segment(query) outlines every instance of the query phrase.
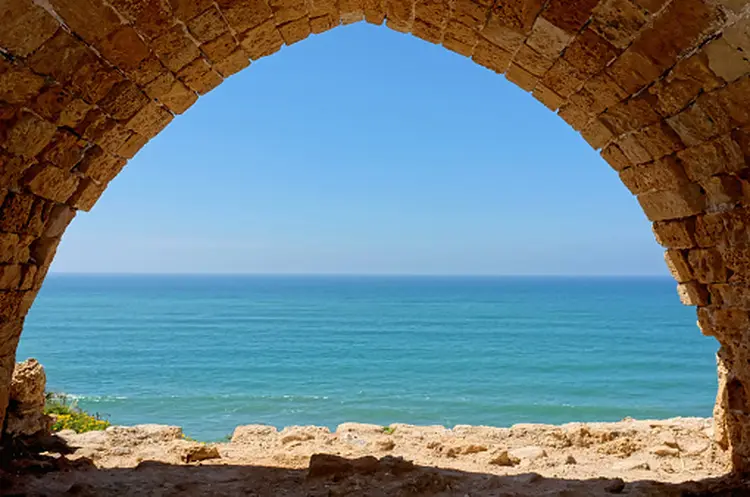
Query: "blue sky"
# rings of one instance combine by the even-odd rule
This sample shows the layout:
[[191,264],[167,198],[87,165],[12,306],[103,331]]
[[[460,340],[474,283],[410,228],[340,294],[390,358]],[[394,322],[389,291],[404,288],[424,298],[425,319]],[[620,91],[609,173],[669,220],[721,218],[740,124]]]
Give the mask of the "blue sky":
[[647,220],[614,171],[570,127],[526,93],[494,73],[458,55],[408,35],[361,23],[312,37],[257,62],[204,97],[149,144],[127,166],[90,213],[80,213],[64,237],[52,270],[58,272],[455,274],[618,275],[667,274]]

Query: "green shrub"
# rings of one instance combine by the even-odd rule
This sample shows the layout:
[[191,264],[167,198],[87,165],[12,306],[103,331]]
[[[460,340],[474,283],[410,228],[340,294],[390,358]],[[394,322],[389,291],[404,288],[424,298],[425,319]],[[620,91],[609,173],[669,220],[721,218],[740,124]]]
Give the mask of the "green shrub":
[[395,427],[385,426],[383,428],[383,433],[390,435],[394,433],[395,431]]
[[106,429],[111,423],[107,420],[100,417],[98,413],[92,415],[84,411],[77,406],[77,401],[64,394],[52,393],[47,393],[44,413],[53,417],[54,421],[51,431],[55,432],[67,429],[71,429],[78,433]]

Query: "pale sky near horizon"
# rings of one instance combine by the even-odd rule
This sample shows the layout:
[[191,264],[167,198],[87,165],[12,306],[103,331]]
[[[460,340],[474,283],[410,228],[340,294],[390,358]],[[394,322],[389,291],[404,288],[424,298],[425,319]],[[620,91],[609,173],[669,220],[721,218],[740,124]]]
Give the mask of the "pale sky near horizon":
[[408,35],[361,23],[311,37],[253,64],[204,97],[143,149],[115,179],[91,213],[80,213],[65,235],[53,265],[53,272],[220,273],[488,274],[667,275],[660,249],[640,208],[614,172],[580,136],[528,94],[492,72],[456,54]]

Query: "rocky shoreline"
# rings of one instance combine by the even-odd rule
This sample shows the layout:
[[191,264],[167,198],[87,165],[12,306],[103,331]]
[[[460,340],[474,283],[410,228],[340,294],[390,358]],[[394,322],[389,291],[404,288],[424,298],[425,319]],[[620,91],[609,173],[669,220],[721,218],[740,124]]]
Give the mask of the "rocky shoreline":
[[180,427],[157,425],[119,426],[80,434],[68,430],[55,434],[60,446],[68,448],[46,451],[48,468],[11,477],[13,492],[26,495],[364,495],[608,495],[625,492],[629,495],[684,495],[692,489],[699,494],[711,485],[727,485],[723,477],[729,468],[725,453],[713,443],[713,421],[697,417],[648,421],[627,419],[617,423],[573,423],[562,425],[521,424],[506,428],[475,426],[417,426],[394,424],[388,427],[345,422],[334,430],[313,426],[294,426],[281,430],[261,424],[236,427],[230,443],[203,444],[185,438]]
[[713,420],[701,418],[676,418],[665,420],[624,420],[613,423],[571,423],[563,425],[519,424],[506,428],[461,425],[453,427],[394,424],[386,426],[344,422],[334,430],[316,426],[292,426],[281,430],[265,425],[237,426],[229,442],[205,444],[186,438],[180,427],[163,425],[111,426],[103,430],[80,433],[68,429],[49,435],[55,415],[44,414],[46,377],[40,363],[30,360],[17,364],[12,381],[10,410],[6,419],[0,473],[0,496],[102,495],[187,496],[217,495],[326,497],[341,496],[523,496],[527,495],[590,496],[624,493],[634,495],[750,495],[750,484],[737,476],[726,476],[729,469],[727,454],[714,442]]

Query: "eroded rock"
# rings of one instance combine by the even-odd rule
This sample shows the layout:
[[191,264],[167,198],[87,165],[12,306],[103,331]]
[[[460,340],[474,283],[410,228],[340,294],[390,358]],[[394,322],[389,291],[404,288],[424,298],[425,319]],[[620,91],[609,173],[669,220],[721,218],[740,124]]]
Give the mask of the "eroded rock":
[[43,366],[34,358],[16,364],[11,381],[9,406],[7,411],[5,433],[13,437],[31,438],[44,436],[49,434],[52,426],[52,418],[44,414],[46,380],[46,376]]

